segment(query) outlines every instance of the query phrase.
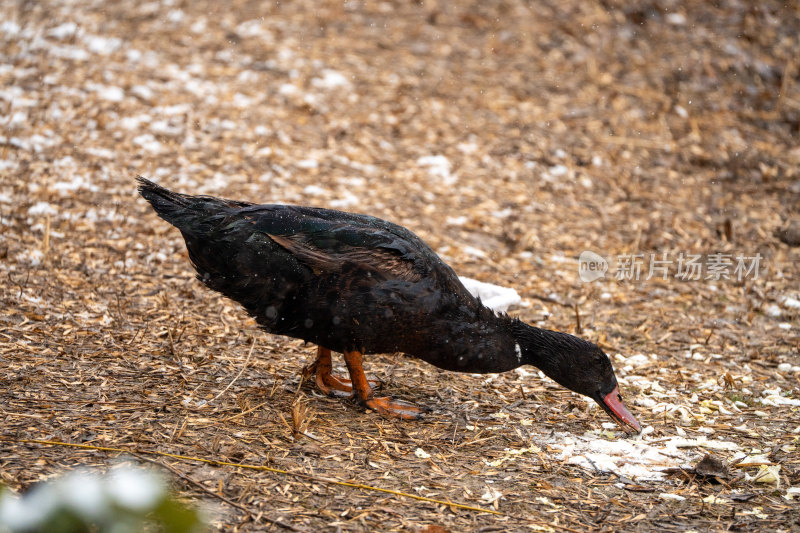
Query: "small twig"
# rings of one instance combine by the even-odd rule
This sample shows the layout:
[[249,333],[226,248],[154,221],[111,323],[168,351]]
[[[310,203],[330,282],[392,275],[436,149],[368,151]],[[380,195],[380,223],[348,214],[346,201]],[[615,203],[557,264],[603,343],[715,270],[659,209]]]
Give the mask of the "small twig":
[[251,346],[247,357],[240,371],[228,385],[218,394],[214,398],[208,402],[209,404],[215,401],[227,391],[239,378],[247,367],[252,354],[256,343],[255,336],[252,340]]
[[574,310],[576,322],[576,334],[580,334],[582,330],[578,303],[576,301],[574,304]]
[[45,256],[48,254],[50,247],[51,222],[51,218],[48,213],[45,218],[44,232],[42,244],[42,251]]
[[531,294],[530,297],[544,302],[553,303],[565,307],[571,307],[571,305],[551,297],[537,294]]
[[123,311],[121,305],[119,293],[116,293],[115,295],[117,311],[120,322],[121,324],[124,320],[124,318]]
[[705,345],[708,345],[710,340],[714,333],[716,328],[716,323],[713,323],[709,333],[704,342]]
[[589,457],[585,455],[582,455],[590,464],[596,472],[597,473],[602,475],[603,473],[597,466],[593,460]]
[[[170,355],[176,358],[176,354],[174,342],[171,328],[170,327],[167,331],[169,343]],[[183,366],[180,363],[179,361],[179,366]]]

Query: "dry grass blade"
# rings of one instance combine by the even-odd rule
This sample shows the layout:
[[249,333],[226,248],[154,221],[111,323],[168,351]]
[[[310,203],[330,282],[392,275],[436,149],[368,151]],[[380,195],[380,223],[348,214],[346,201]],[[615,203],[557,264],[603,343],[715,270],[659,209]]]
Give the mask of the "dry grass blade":
[[252,340],[250,348],[247,356],[240,370],[230,383],[221,391],[213,398],[208,402],[211,403],[217,400],[230,389],[233,385],[241,376],[247,367],[253,352],[254,348],[256,344],[255,336]]

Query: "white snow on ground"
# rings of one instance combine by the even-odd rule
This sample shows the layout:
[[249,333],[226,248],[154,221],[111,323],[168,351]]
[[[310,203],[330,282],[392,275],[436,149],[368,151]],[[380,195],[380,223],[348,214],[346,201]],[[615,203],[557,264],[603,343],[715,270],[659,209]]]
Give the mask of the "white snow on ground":
[[521,304],[521,298],[516,290],[480,281],[465,277],[458,277],[462,283],[473,296],[480,298],[482,303],[487,307],[497,312],[506,312],[509,307]]
[[40,201],[35,204],[28,209],[28,214],[32,216],[43,215],[54,215],[58,213],[57,208],[47,202]]
[[457,182],[457,176],[451,173],[451,163],[444,155],[433,155],[421,157],[416,161],[418,166],[426,168],[430,177],[440,179],[444,184],[449,185],[453,184]]
[[[701,436],[695,439],[676,436],[664,438],[652,438],[647,435],[609,439],[608,431],[591,431],[579,436],[567,433],[558,433],[544,443],[558,453],[553,458],[591,470],[623,476],[635,481],[644,481],[659,480],[665,478],[664,469],[679,467],[689,467],[710,450],[739,451],[738,445],[732,442],[708,438]],[[648,433],[647,426],[643,432]]]
[[53,28],[48,32],[48,36],[52,37],[56,39],[65,39],[74,36],[78,31],[78,27],[76,23],[72,22],[65,22],[60,25]]
[[140,146],[143,149],[148,152],[155,154],[161,153],[163,148],[162,143],[157,140],[153,135],[149,133],[144,133],[146,134],[139,135],[133,138],[133,143]]
[[789,296],[786,296],[783,300],[782,302],[783,306],[787,308],[800,309],[800,300],[797,299]]
[[350,87],[350,82],[344,75],[337,71],[330,69],[324,69],[322,72],[320,77],[313,78],[311,81],[311,85],[316,88],[321,89],[330,90]]
[[40,265],[43,258],[44,258],[44,254],[41,250],[37,249],[30,249],[24,251],[17,254],[17,259],[18,263],[26,265],[35,266],[33,267]]

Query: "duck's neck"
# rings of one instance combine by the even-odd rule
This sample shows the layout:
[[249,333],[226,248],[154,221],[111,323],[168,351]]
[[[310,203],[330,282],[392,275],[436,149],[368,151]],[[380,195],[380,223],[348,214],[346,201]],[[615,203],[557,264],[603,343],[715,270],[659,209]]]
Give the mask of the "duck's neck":
[[522,364],[532,365],[543,371],[547,376],[564,385],[564,377],[568,375],[575,370],[573,367],[575,363],[574,355],[587,350],[592,346],[589,342],[569,334],[535,327],[515,319],[509,319],[508,327],[516,345],[520,347]]
[[[524,365],[534,365],[563,386],[572,366],[573,355],[590,343],[568,334],[537,328],[506,316],[489,315],[487,310],[487,315],[478,323],[465,328],[461,322],[454,321],[452,330],[445,336],[438,331],[410,353],[440,368],[448,370],[475,373],[496,373],[508,371]],[[432,344],[430,339],[437,339]]]

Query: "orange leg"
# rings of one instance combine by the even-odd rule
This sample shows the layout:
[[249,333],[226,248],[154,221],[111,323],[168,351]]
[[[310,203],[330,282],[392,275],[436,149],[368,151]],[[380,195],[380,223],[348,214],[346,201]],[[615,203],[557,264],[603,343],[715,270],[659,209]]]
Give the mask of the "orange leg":
[[[317,360],[303,370],[304,377],[308,377],[312,374],[315,374],[315,382],[320,391],[329,396],[346,397],[353,397],[353,388],[349,379],[341,377],[331,374],[332,369],[331,350],[318,345],[318,351]],[[378,387],[382,384],[376,380],[369,380],[368,384],[374,387]]]
[[345,351],[343,354],[351,379],[352,386],[356,393],[358,400],[369,408],[385,416],[404,419],[417,419],[423,414],[423,410],[415,405],[397,400],[393,400],[389,397],[374,397],[373,391],[365,375],[362,364],[362,354],[357,351]]

